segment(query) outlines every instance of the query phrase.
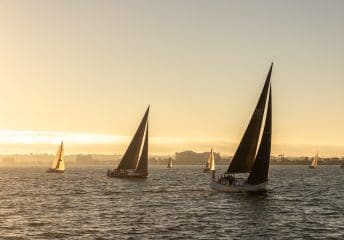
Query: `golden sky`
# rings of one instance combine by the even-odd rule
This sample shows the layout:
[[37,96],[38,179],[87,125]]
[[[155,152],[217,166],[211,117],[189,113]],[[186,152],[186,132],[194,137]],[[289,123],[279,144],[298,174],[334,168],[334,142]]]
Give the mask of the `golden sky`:
[[323,151],[327,155],[344,155],[344,92],[344,45],[344,1],[336,1],[139,1],[0,1],[0,89],[1,93],[0,110],[0,153],[55,152],[59,141],[64,140],[70,152],[123,153],[147,106],[151,105],[150,119],[151,153],[166,154],[188,149],[207,151],[213,147],[225,155],[232,154],[246,127],[260,92],[271,61],[275,63],[272,78],[273,108],[273,153],[280,153],[300,155]]

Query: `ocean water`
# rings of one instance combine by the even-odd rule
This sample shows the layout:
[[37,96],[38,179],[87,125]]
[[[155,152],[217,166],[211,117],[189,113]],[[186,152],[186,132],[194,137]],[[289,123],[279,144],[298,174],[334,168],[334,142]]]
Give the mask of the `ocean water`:
[[[336,166],[321,166],[313,170],[303,166],[271,166],[269,189],[265,194],[230,193],[220,193],[212,191],[208,186],[211,176],[202,172],[203,166],[177,166],[172,169],[167,169],[163,166],[151,166],[149,178],[142,180],[114,179],[106,177],[107,166],[71,167],[63,174],[48,174],[42,167],[0,168],[0,239],[344,239],[344,170]],[[225,166],[219,166],[218,173],[225,171]]]

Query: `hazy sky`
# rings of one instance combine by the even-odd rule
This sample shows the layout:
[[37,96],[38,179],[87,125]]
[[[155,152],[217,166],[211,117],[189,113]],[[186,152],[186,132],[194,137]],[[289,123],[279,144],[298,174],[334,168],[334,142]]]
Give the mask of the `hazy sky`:
[[0,110],[0,152],[55,152],[59,141],[65,139],[66,152],[78,152],[123,153],[147,106],[151,104],[150,121],[151,153],[166,153],[188,149],[207,151],[211,146],[225,155],[232,154],[246,127],[255,106],[271,61],[275,63],[272,78],[273,106],[273,153],[300,154],[312,154],[318,150],[326,155],[344,155],[344,1],[325,0],[265,1],[185,1],[127,1],[4,1],[0,0],[0,89],[1,93]]

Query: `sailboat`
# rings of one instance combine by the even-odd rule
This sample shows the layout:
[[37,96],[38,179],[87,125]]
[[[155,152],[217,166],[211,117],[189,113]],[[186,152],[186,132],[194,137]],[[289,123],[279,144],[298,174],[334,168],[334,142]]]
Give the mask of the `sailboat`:
[[210,154],[206,163],[206,166],[204,170],[202,171],[205,172],[215,171],[215,161],[213,152],[213,148],[212,147]]
[[311,165],[308,167],[314,169],[317,167],[318,157],[318,153],[316,153],[316,155],[313,159]]
[[125,178],[129,178],[133,177],[138,178],[146,178],[148,175],[148,123],[149,105],[132,140],[119,164],[117,168],[112,170],[108,170],[107,175],[109,177],[115,178],[116,177]]
[[63,173],[65,171],[64,154],[64,150],[63,143],[62,141],[58,149],[54,160],[51,167],[46,171],[49,173]]
[[[237,149],[227,170],[223,175],[213,179],[210,185],[211,188],[218,191],[228,192],[241,191],[260,191],[265,190],[268,182],[268,175],[270,159],[271,146],[272,110],[271,87],[270,82],[273,64],[272,63],[265,81],[263,89],[261,93],[256,107],[246,130]],[[267,107],[264,128],[262,134],[259,147],[258,148],[258,143],[262,125],[264,118],[264,112]],[[240,176],[235,176],[236,173]]]
[[173,162],[172,158],[169,158],[167,168],[173,168]]

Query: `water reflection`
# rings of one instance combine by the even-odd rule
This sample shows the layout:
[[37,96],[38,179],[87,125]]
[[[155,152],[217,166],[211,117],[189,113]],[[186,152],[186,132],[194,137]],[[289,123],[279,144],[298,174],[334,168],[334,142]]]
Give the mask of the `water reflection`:
[[77,238],[106,239],[215,239],[233,239],[237,238],[260,239],[276,238],[280,239],[303,238],[340,238],[344,233],[342,213],[344,194],[342,190],[343,180],[342,170],[333,166],[321,166],[315,171],[309,171],[306,167],[298,166],[271,166],[269,191],[256,193],[219,193],[208,188],[211,176],[202,172],[204,166],[176,166],[171,170],[153,167],[148,178],[144,180],[136,179],[111,179],[106,176],[107,167],[97,167],[71,168],[62,175],[45,174],[45,168],[0,168],[0,230],[3,238],[50,239],[73,239]]

